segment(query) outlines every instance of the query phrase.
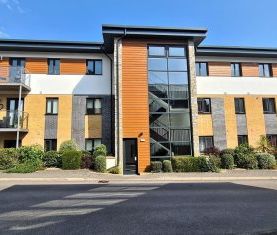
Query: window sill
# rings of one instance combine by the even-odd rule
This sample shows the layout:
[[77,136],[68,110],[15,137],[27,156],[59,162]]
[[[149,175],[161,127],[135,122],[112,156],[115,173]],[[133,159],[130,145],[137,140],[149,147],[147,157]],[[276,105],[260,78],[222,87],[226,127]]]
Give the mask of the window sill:
[[206,115],[213,114],[211,112],[198,112],[199,115]]
[[58,114],[46,113],[45,112],[45,116],[58,116]]

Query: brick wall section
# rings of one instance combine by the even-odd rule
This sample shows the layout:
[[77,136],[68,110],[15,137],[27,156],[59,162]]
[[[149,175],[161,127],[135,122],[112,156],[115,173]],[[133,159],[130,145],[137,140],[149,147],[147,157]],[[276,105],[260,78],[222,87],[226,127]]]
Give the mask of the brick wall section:
[[231,67],[230,69],[231,64],[226,62],[209,62],[208,65],[209,76],[223,76],[230,77],[231,75]]

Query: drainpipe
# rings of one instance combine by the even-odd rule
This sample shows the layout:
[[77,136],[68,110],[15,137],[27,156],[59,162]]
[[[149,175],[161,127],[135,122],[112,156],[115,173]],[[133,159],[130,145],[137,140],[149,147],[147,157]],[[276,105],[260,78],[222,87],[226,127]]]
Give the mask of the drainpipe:
[[124,30],[124,35],[120,36],[116,41],[116,75],[116,83],[117,87],[116,91],[117,101],[117,120],[117,146],[118,144],[117,151],[117,165],[121,166],[120,161],[120,148],[119,150],[120,142],[120,135],[119,137],[120,132],[119,128],[120,122],[120,118],[119,111],[120,107],[119,102],[119,43],[126,35],[126,27]]
[[[113,80],[113,62],[112,58],[108,55],[103,46],[104,45],[101,45],[101,49],[103,52],[107,57],[110,61],[110,79],[111,77],[110,84],[111,87],[110,88],[111,99],[110,97],[111,107],[110,111],[111,113],[111,118],[113,114],[113,96],[112,92]],[[112,134],[113,128],[112,121],[111,119],[110,126],[111,131],[110,134],[111,151],[113,154],[114,150],[114,147],[112,143],[113,143],[113,132]]]

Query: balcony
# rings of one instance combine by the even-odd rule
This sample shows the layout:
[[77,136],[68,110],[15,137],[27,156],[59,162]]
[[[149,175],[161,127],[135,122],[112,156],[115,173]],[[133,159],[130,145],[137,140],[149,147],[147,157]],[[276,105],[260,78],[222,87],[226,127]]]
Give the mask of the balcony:
[[6,66],[0,65],[0,91],[17,91],[20,85],[22,86],[22,91],[24,92],[28,92],[31,90],[30,87],[30,78],[31,76],[26,69],[22,67]]
[[[11,110],[0,110],[0,132],[15,132],[18,130],[21,132],[28,132],[28,118],[29,114],[25,112],[20,111],[22,112]],[[19,118],[18,116],[19,114]]]

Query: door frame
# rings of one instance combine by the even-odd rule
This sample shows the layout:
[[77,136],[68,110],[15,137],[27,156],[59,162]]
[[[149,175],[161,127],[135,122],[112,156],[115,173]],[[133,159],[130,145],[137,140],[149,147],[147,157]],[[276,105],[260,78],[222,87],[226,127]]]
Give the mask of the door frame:
[[136,162],[136,174],[138,174],[138,159],[139,161],[138,156],[138,138],[123,138],[123,175],[124,173],[126,168],[126,164],[125,149],[125,140],[134,140],[135,144],[136,153],[137,157]]

